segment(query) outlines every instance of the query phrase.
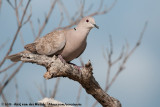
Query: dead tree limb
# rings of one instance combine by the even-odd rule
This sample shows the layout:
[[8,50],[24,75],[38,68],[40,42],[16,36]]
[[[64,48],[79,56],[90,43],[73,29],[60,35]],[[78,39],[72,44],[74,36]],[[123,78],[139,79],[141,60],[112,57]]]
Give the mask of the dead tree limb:
[[85,64],[84,68],[80,69],[82,70],[80,71],[74,67],[74,65],[65,63],[67,64],[62,63],[60,59],[55,56],[51,57],[46,56],[44,55],[40,55],[29,53],[21,53],[21,61],[31,63],[35,63],[37,64],[45,67],[47,71],[44,75],[45,80],[46,79],[49,79],[57,77],[68,77],[68,78],[73,80],[79,82],[86,91],[87,93],[92,95],[103,107],[121,107],[121,106],[120,102],[116,99],[110,96],[103,90],[95,79],[93,75],[91,62],[90,61],[86,64]]

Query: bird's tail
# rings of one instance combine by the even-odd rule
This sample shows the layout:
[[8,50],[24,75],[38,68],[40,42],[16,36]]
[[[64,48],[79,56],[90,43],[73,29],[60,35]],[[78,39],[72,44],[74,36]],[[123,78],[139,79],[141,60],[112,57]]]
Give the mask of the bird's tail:
[[12,55],[8,56],[7,55],[7,59],[9,59],[14,62],[16,62],[20,61],[22,55],[19,53],[15,54]]
[[22,56],[22,53],[29,53],[31,52],[24,50],[26,51],[23,51],[19,53],[8,56],[5,58],[12,60],[10,61],[16,62],[20,61]]

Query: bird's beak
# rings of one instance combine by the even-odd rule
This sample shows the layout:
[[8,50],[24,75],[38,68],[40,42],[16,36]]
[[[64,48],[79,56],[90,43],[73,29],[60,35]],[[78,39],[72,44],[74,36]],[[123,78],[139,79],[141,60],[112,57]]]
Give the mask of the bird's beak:
[[100,27],[95,24],[93,24],[95,28],[96,27],[98,30],[99,28]]

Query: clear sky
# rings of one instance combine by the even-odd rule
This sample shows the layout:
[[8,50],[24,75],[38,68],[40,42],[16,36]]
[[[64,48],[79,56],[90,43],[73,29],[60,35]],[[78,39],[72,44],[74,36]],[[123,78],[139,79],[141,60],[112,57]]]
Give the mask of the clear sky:
[[[82,56],[85,63],[90,59],[93,65],[93,69],[94,75],[96,79],[103,88],[105,86],[107,66],[102,54],[102,49],[108,47],[109,35],[112,35],[113,41],[114,51],[114,55],[113,60],[120,52],[120,48],[124,45],[126,40],[128,41],[130,49],[132,48],[138,39],[141,31],[142,31],[145,21],[148,21],[148,26],[145,32],[144,37],[140,46],[136,51],[131,57],[127,63],[126,68],[119,76],[116,81],[110,89],[108,93],[112,96],[120,100],[123,106],[124,107],[156,107],[160,106],[160,77],[159,79],[160,73],[160,50],[159,46],[160,36],[160,0],[118,0],[115,6],[108,14],[104,15],[96,16],[95,19],[98,26],[99,24],[100,30],[92,29],[89,35],[87,40],[88,44],[86,49]],[[42,98],[37,90],[36,84],[43,88],[44,79],[43,76],[46,70],[42,67],[35,64],[25,64],[20,71],[16,76],[16,80],[18,84],[19,92],[19,102],[30,102],[28,96],[26,92],[30,93],[30,95],[35,103]],[[0,51],[0,59],[2,59],[7,50],[12,39],[16,31],[16,18],[14,12],[5,0],[3,0],[2,5],[0,12],[0,45],[4,42],[9,38],[8,45],[4,49]],[[70,103],[76,103],[76,98],[78,93],[79,85],[77,82],[64,78],[60,79],[60,86],[58,87],[58,91],[57,95],[55,99],[63,102]],[[38,27],[37,18],[38,18],[43,22],[44,18],[44,14],[48,11],[51,4],[51,0],[31,0],[32,8],[33,13],[31,18],[36,31],[38,31]],[[54,10],[50,20],[43,33],[43,35],[51,31],[58,26],[59,16],[58,6],[57,5],[55,10]],[[15,97],[16,93],[14,80],[6,87],[4,92],[9,102],[15,102]],[[33,42],[33,36],[29,27],[29,24],[26,24],[22,29],[22,33],[26,44]],[[74,0],[62,0],[64,4],[68,10],[71,17],[77,9],[77,5],[75,4]],[[92,105],[95,100],[89,94],[88,96],[83,88],[82,91],[80,102],[82,106],[85,105],[86,95],[88,98],[88,107]],[[20,36],[19,36],[13,48],[13,53],[19,52],[23,50],[23,46],[21,44]],[[99,4],[99,0],[86,0],[85,7],[89,7],[89,5],[93,4],[92,12],[97,9]],[[48,94],[52,92],[56,79],[50,79],[52,80],[47,80]],[[108,7],[115,1],[112,0],[107,0],[103,3]],[[112,70],[113,75],[117,68],[117,67],[116,65]],[[9,76],[13,71],[13,69],[6,72]],[[62,25],[67,25],[67,19],[65,19]],[[77,59],[72,62],[79,64],[79,60]],[[12,62],[7,61],[3,68]],[[4,74],[0,75],[0,81],[4,75]],[[96,106],[100,107],[100,105]]]

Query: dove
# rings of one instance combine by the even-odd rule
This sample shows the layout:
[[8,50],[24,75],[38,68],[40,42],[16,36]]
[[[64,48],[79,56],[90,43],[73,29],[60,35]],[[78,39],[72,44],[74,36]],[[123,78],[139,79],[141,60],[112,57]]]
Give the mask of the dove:
[[62,60],[60,61],[68,62],[72,61],[74,59],[79,57],[84,51],[86,47],[87,43],[87,37],[91,29],[95,27],[95,28],[99,29],[99,27],[97,26],[93,17],[87,16],[89,17],[86,17],[82,18],[76,27],[72,29],[59,30],[49,33],[42,37],[32,43],[25,45],[24,47],[26,50],[22,52],[12,55],[8,56],[7,58],[14,62],[20,61],[21,57],[21,54],[19,53],[31,53],[43,55],[50,56],[56,55]]

